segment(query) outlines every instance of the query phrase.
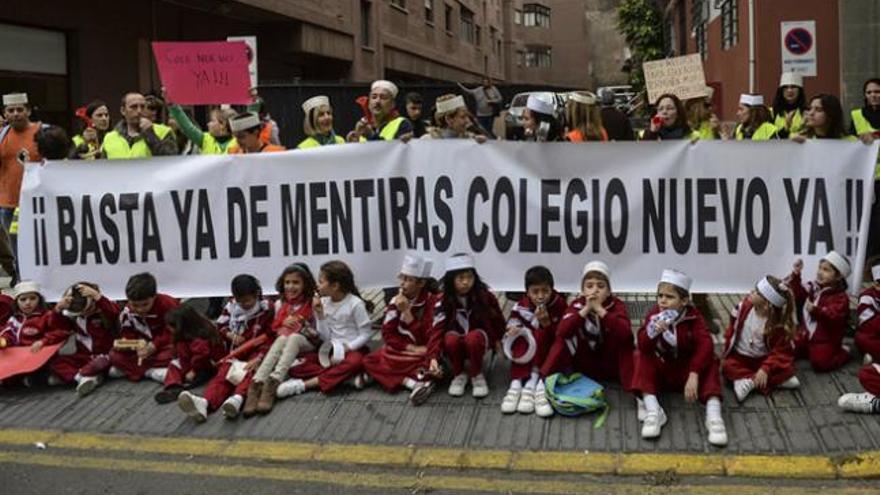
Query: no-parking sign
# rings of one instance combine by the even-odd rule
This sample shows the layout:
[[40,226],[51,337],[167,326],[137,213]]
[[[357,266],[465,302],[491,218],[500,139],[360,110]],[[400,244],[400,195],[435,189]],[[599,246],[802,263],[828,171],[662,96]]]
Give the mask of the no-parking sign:
[[781,22],[781,30],[782,72],[792,72],[807,76],[817,76],[816,37],[815,21],[792,21],[790,22]]

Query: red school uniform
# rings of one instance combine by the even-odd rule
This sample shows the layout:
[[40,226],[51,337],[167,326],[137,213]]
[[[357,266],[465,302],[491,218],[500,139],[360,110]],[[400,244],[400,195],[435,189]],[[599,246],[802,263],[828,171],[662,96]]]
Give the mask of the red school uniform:
[[659,306],[655,306],[646,316],[637,336],[638,348],[635,358],[635,369],[633,379],[633,391],[639,395],[650,394],[655,395],[661,391],[682,392],[691,372],[698,373],[698,396],[700,401],[704,403],[711,397],[722,397],[719,367],[719,361],[714,352],[713,343],[702,316],[694,306],[687,306],[671,325],[668,330],[653,337],[649,336],[647,328],[653,317],[661,312]]
[[140,381],[148,369],[153,368],[167,367],[174,356],[175,349],[172,343],[172,332],[166,321],[166,314],[180,305],[178,301],[169,295],[158,293],[155,298],[153,306],[146,316],[136,315],[127,305],[120,314],[120,329],[121,337],[127,339],[143,339],[155,346],[155,352],[139,364],[137,354],[131,351],[110,350],[111,365],[123,372],[127,379],[134,381]]
[[[411,322],[407,323],[401,320],[401,313],[393,302],[386,307],[382,328],[383,347],[365,357],[364,362],[365,371],[376,380],[385,390],[390,392],[401,386],[406,378],[417,379],[419,370],[428,368],[432,359],[440,359],[443,334],[433,326],[435,295],[423,289],[411,305],[411,312],[414,318]],[[427,347],[427,352],[422,355],[409,354],[405,351],[409,345]]]
[[25,315],[15,308],[0,330],[0,336],[6,340],[8,346],[29,346],[43,337],[45,329],[42,320],[47,311],[41,309],[37,309],[29,315]]
[[[842,341],[846,331],[849,312],[849,298],[842,286],[822,287],[812,281],[802,285],[800,274],[794,273],[786,281],[799,305],[804,304],[800,324],[795,339],[795,355],[799,358],[807,357],[815,371],[824,372],[832,371],[841,367],[849,360],[850,354],[842,348]],[[808,299],[815,307],[808,313],[805,303]]]
[[[235,359],[246,362],[258,357],[265,355],[272,343],[272,323],[275,312],[273,303],[266,299],[262,300],[250,311],[243,311],[232,298],[225,306],[217,321],[218,329],[226,345],[227,353],[235,350],[236,346],[232,345],[233,338],[237,336],[242,337],[240,346],[262,335],[268,336],[263,343],[253,347],[248,351],[237,355]],[[222,361],[218,367],[217,372],[207,386],[203,397],[208,401],[209,412],[218,409],[227,398],[235,394],[245,397],[255,371],[248,372],[240,383],[236,384],[227,381],[227,375],[232,364],[228,361]]]
[[453,376],[463,373],[465,358],[470,362],[466,373],[472,378],[482,373],[483,358],[487,350],[494,347],[504,333],[504,320],[496,297],[487,289],[474,289],[479,291],[474,299],[480,303],[473,303],[472,307],[466,307],[459,301],[454,314],[447,315],[443,305],[445,296],[439,296],[434,307],[434,327],[444,335],[444,353],[451,363]]
[[586,299],[582,296],[575,299],[566,311],[557,329],[556,338],[542,372],[543,377],[555,372],[573,369],[597,380],[619,381],[624,390],[631,391],[634,368],[634,356],[635,346],[632,330],[625,303],[613,295],[605,301],[603,308],[608,312],[602,319],[591,313],[585,318],[581,317],[580,312],[586,304]]
[[41,339],[44,345],[51,345],[65,342],[71,335],[75,337],[76,347],[75,353],[68,355],[57,355],[48,363],[54,373],[67,383],[74,382],[77,373],[84,377],[98,376],[110,368],[109,352],[112,348],[113,340],[117,333],[120,310],[116,303],[103,296],[95,302],[97,312],[87,316],[70,316],[54,311],[48,312],[43,321],[45,336]]
[[862,353],[870,355],[876,359],[880,359],[880,289],[875,285],[863,290],[859,297],[859,303],[857,308],[858,320],[858,325],[855,337],[855,341],[856,345]]
[[732,311],[731,320],[725,332],[725,343],[723,357],[723,375],[729,380],[752,378],[758,370],[763,369],[768,376],[767,387],[760,392],[768,395],[773,389],[795,375],[793,342],[786,337],[782,328],[775,329],[770,335],[763,335],[763,347],[766,351],[766,355],[759,357],[748,356],[737,352],[737,344],[743,335],[743,328],[749,315],[754,308],[748,296]]
[[[299,333],[307,326],[315,329],[314,315],[312,304],[312,298],[301,296],[291,301],[276,302],[275,318],[272,323],[272,329],[275,334],[281,336],[285,336],[295,333]],[[301,325],[292,328],[284,326],[284,321],[290,316],[295,316]],[[316,346],[320,345],[320,337],[314,336],[308,339]]]
[[[564,297],[554,290],[546,306],[550,321],[549,326],[543,327],[535,315],[537,307],[527,295],[522,297],[512,309],[508,318],[507,325],[523,328],[530,332],[534,337],[537,349],[532,360],[527,363],[511,363],[511,380],[528,380],[533,368],[541,368],[547,360],[548,353],[553,346],[557,333],[557,328],[566,310],[566,302]],[[516,356],[524,354],[527,349],[527,342],[522,339],[518,339],[512,344],[511,351],[512,355]]]

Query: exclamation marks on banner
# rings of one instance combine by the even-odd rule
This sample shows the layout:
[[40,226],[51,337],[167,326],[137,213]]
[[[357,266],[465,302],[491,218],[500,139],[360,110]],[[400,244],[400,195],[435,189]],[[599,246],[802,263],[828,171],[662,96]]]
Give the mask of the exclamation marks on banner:
[[846,179],[846,194],[846,255],[851,258],[856,254],[858,243],[858,235],[862,217],[864,193],[864,182],[860,180]]
[[34,239],[34,257],[36,266],[43,266],[48,265],[48,255],[46,231],[45,210],[45,198],[41,197],[34,197],[32,200],[32,211]]

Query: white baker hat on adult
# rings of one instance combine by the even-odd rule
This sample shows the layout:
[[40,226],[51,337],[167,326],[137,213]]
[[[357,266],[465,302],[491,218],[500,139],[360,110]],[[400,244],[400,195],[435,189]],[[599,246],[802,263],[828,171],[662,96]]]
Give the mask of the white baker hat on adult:
[[880,262],[872,267],[872,278],[876,283],[876,281],[880,281]]
[[243,113],[230,120],[230,127],[233,133],[251,129],[260,126],[261,122],[258,115],[255,113]]
[[377,80],[372,83],[371,88],[371,92],[380,89],[386,90],[390,93],[392,98],[396,98],[398,94],[399,90],[397,86],[393,83],[387,80]]
[[661,275],[660,283],[668,283],[689,292],[693,281],[691,277],[682,272],[672,269],[664,269]]
[[12,93],[3,95],[3,105],[6,106],[19,105],[23,105],[28,104],[28,95],[25,93]]
[[433,263],[430,259],[413,254],[407,254],[404,258],[400,271],[400,274],[418,278],[426,278],[431,276],[431,272],[433,267]]
[[795,86],[803,88],[803,75],[792,72],[783,72],[780,77],[779,87],[790,86]]
[[582,276],[586,275],[590,272],[597,272],[603,274],[606,278],[610,280],[610,270],[609,266],[605,263],[598,260],[594,260],[586,263],[583,269]]
[[445,263],[445,272],[448,273],[454,271],[468,269],[475,269],[475,262],[472,256],[465,254],[456,254],[447,259]]
[[330,106],[330,102],[329,97],[323,95],[320,95],[309,98],[301,106],[305,114],[307,114],[312,110],[319,107],[324,106]]
[[40,293],[40,285],[35,281],[22,281],[15,285],[13,289],[13,297],[16,299],[21,296],[28,293]]
[[526,107],[530,110],[540,113],[548,115],[553,115],[553,104],[546,99],[536,94],[530,94],[527,100]]
[[460,108],[467,108],[464,98],[460,95],[457,95],[452,98],[441,100],[438,99],[435,104],[435,111],[436,115],[441,115],[453,112]]
[[826,261],[836,268],[839,273],[845,278],[849,277],[851,272],[851,268],[850,264],[844,256],[835,251],[831,251],[825,255],[822,260]]
[[752,106],[760,106],[764,105],[764,99],[762,95],[752,94],[744,94],[746,93],[740,95],[739,103],[743,105]]

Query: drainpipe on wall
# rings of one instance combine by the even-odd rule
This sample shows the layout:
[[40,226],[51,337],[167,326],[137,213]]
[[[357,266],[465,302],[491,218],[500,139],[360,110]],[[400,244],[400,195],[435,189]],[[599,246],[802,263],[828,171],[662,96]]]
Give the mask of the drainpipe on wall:
[[749,93],[755,94],[755,70],[756,66],[755,43],[755,0],[749,0],[748,4],[749,40]]

